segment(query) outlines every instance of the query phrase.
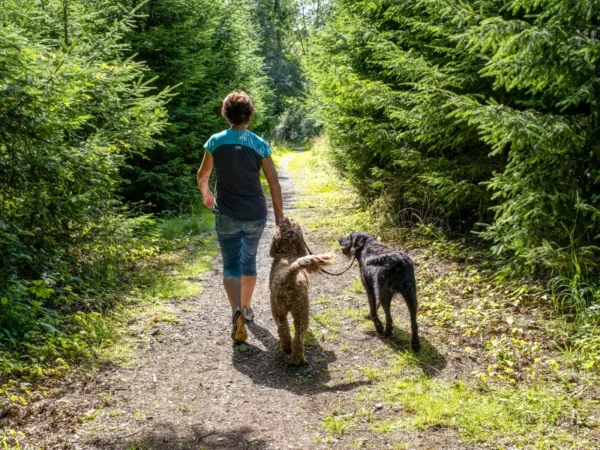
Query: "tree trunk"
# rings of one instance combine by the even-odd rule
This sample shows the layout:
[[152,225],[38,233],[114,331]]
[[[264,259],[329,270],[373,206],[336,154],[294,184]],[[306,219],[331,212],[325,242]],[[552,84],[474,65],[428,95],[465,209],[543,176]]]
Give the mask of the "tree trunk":
[[64,40],[65,44],[68,48],[69,45],[68,26],[68,4],[69,0],[63,0],[63,20]]

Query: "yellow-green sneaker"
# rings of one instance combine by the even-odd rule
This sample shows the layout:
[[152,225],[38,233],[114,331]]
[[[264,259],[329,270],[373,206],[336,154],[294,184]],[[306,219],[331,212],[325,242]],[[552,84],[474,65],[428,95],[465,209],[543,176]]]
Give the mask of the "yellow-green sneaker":
[[231,335],[233,340],[237,342],[245,342],[247,339],[247,333],[245,325],[246,324],[246,320],[242,311],[240,308],[236,308],[233,314],[232,323],[232,330]]

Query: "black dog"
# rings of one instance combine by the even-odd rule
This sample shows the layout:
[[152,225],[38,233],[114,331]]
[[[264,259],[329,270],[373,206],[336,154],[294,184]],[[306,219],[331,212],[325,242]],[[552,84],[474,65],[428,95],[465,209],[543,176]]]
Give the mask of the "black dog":
[[[347,237],[338,239],[343,254],[347,256],[354,256],[359,263],[362,283],[367,293],[370,309],[370,316],[378,333],[389,337],[392,333],[392,319],[390,311],[391,302],[394,294],[399,292],[404,297],[410,313],[412,336],[411,346],[414,351],[420,351],[420,342],[418,337],[416,284],[413,263],[406,253],[393,250],[381,243],[372,235],[362,232],[353,232]],[[377,307],[378,303],[383,307],[386,317],[385,329],[377,314]]]

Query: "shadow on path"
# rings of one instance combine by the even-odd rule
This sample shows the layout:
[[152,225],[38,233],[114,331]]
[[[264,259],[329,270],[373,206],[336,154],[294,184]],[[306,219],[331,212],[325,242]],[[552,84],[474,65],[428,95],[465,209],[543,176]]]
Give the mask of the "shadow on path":
[[389,337],[384,337],[378,334],[374,329],[364,332],[369,336],[380,339],[380,341],[397,353],[405,353],[413,356],[417,362],[417,364],[422,370],[424,374],[430,377],[435,377],[443,375],[443,370],[447,364],[445,357],[420,333],[421,350],[417,353],[413,352],[411,348],[411,334],[401,329],[394,327],[393,335]]
[[129,436],[126,434],[121,437],[105,437],[95,440],[92,444],[94,449],[111,450],[115,449],[174,450],[196,450],[204,448],[217,449],[229,449],[262,450],[268,448],[267,441],[251,438],[252,429],[244,427],[222,430],[209,429],[199,425],[194,425],[182,427],[172,423],[159,423],[154,425],[152,429]]
[[336,360],[336,354],[332,351],[324,350],[315,339],[310,339],[311,344],[305,348],[308,364],[303,366],[293,366],[289,364],[289,356],[280,351],[278,339],[267,329],[262,327],[256,323],[250,323],[247,328],[264,346],[266,350],[248,343],[242,346],[237,346],[233,354],[233,367],[241,373],[247,376],[256,384],[276,389],[284,389],[298,395],[312,395],[327,391],[343,392],[353,390],[363,385],[371,384],[371,381],[360,381],[330,385],[331,379],[328,365]]

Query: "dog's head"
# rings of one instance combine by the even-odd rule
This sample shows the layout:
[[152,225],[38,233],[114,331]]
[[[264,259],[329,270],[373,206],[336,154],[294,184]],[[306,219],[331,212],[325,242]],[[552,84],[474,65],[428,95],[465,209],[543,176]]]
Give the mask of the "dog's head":
[[348,236],[339,238],[338,241],[340,245],[340,250],[346,257],[355,256],[357,251],[359,251],[363,248],[366,243],[372,240],[376,240],[376,238],[368,233],[360,232],[353,232]]
[[300,226],[295,222],[285,217],[277,226],[270,249],[270,256],[273,258],[277,256],[298,257],[304,256],[308,254],[304,243],[303,234]]

